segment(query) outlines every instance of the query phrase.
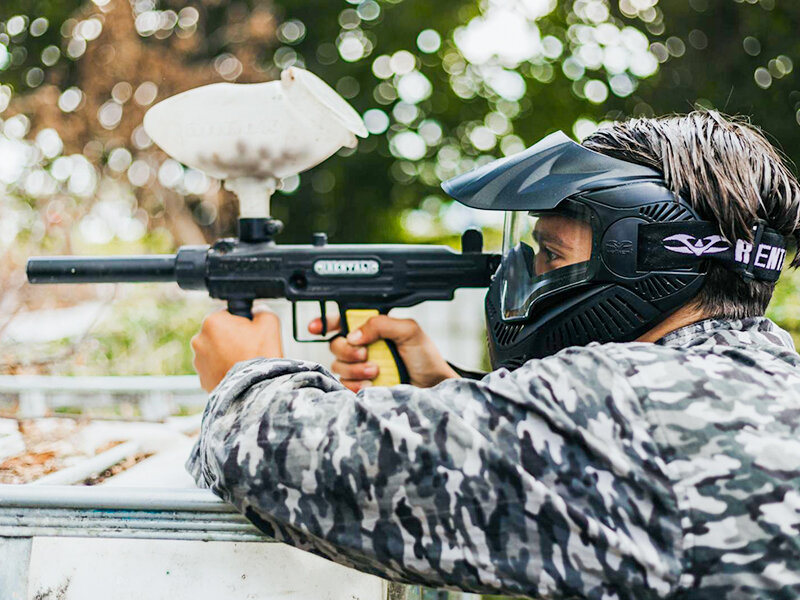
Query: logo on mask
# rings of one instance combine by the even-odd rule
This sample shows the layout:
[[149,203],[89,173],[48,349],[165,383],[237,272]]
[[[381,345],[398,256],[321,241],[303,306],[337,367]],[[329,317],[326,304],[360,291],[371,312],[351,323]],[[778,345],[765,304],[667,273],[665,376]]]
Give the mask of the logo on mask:
[[605,243],[605,249],[608,254],[614,254],[625,255],[630,254],[633,250],[633,243],[630,241],[624,241],[610,240]]
[[[676,234],[665,238],[662,241],[664,248],[670,251],[683,254],[692,254],[697,257],[708,254],[714,254],[726,251],[729,247],[728,243],[721,235],[713,235],[702,238],[697,238],[687,234]],[[667,242],[676,242],[680,245],[667,245]]]

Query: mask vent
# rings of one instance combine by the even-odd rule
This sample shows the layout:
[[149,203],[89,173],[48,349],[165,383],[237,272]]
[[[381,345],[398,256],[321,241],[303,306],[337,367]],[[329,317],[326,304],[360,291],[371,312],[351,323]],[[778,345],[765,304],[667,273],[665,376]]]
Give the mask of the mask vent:
[[600,298],[579,312],[574,312],[572,316],[548,334],[545,344],[554,351],[568,346],[577,345],[584,345],[592,341],[603,343],[624,340],[631,331],[638,330],[645,321],[645,317],[629,302],[620,293],[614,293]]
[[514,342],[517,338],[523,327],[521,324],[515,325],[509,325],[499,321],[494,322],[494,332],[497,342],[501,345],[508,345]]
[[642,206],[639,210],[639,214],[653,221],[663,222],[666,221],[682,221],[693,220],[694,218],[688,210],[679,204],[671,202],[657,203]]
[[525,324],[519,324],[513,325],[504,323],[500,318],[496,308],[490,300],[487,304],[487,309],[489,321],[493,323],[493,332],[495,339],[499,345],[504,346],[511,344],[515,342],[523,328]]
[[636,282],[634,287],[637,293],[644,298],[650,300],[657,300],[668,296],[681,290],[695,278],[697,274],[689,275],[653,275]]

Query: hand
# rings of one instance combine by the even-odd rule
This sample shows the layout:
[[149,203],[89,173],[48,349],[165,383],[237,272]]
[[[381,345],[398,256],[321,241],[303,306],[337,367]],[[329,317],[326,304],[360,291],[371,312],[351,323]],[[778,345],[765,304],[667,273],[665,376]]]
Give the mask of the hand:
[[256,312],[252,321],[246,318],[233,315],[223,310],[211,314],[204,319],[199,333],[191,339],[191,345],[195,355],[193,363],[200,379],[201,386],[208,392],[214,389],[233,365],[241,361],[259,357],[274,358],[283,357],[279,319],[273,312]]
[[[459,378],[458,374],[448,365],[434,344],[414,320],[393,318],[385,315],[378,315],[370,319],[360,328],[349,333],[347,337],[337,337],[331,341],[330,348],[336,359],[332,365],[332,371],[340,375],[342,383],[354,392],[371,385],[379,373],[377,365],[367,362],[367,345],[380,339],[386,339],[394,342],[409,374],[411,384],[420,387],[431,387],[448,378]],[[322,324],[318,317],[309,323],[308,328],[312,334],[321,334]],[[339,318],[330,318],[328,331],[334,331],[340,328]]]

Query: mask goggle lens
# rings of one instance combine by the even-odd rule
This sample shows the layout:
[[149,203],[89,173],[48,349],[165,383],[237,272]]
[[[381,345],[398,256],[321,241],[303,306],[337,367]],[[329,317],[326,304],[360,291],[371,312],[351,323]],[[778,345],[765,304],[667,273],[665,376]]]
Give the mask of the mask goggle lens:
[[505,221],[503,243],[503,263],[501,287],[501,307],[504,321],[523,320],[527,318],[533,305],[540,299],[554,292],[588,280],[593,243],[593,230],[590,210],[580,205],[575,205],[564,211],[540,213],[518,212],[507,212]]

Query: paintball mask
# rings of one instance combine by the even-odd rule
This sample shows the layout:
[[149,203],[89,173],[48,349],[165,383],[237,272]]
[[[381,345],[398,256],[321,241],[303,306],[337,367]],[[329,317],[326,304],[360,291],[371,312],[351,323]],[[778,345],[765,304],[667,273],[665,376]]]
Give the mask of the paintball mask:
[[590,151],[558,131],[517,155],[501,159],[444,182],[443,189],[456,200],[472,208],[506,211],[501,264],[493,279],[486,297],[486,312],[491,360],[494,367],[516,368],[528,360],[547,356],[567,347],[597,342],[623,342],[635,340],[695,296],[703,285],[710,261],[716,261],[747,279],[777,281],[786,253],[784,236],[760,223],[755,227],[753,240],[726,240],[716,223],[702,220],[687,201],[671,192],[658,170]]

